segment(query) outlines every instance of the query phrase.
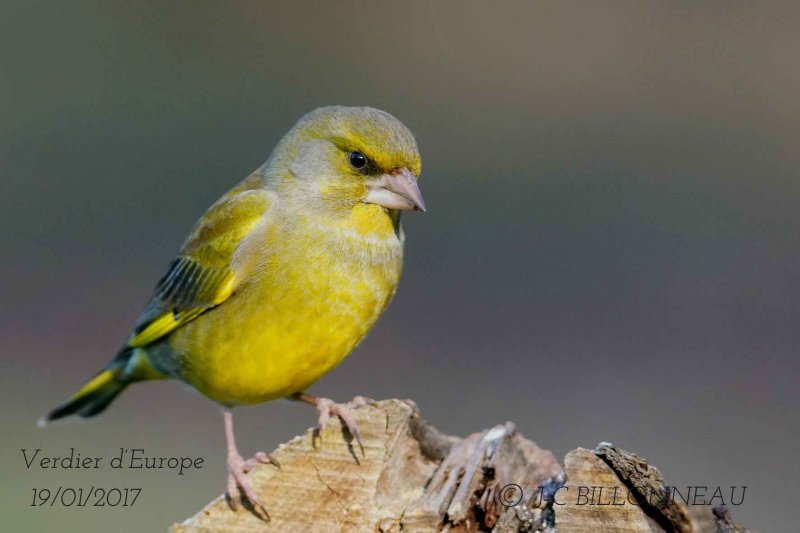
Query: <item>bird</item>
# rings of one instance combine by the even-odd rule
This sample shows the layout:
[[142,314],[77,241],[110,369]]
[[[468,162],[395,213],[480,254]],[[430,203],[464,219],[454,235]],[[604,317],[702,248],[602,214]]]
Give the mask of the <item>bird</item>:
[[269,518],[266,508],[244,475],[257,463],[277,462],[262,451],[245,461],[235,444],[232,408],[286,398],[316,405],[318,431],[330,417],[338,416],[358,443],[362,442],[351,410],[368,401],[363,396],[342,404],[308,394],[307,388],[342,362],[371,329],[394,295],[401,275],[405,237],[401,222],[401,212],[427,210],[418,183],[422,162],[413,133],[390,113],[370,107],[327,106],[306,113],[280,140],[266,162],[217,200],[196,223],[152,293],[130,335],[116,357],[65,402],[40,419],[40,425],[72,415],[87,419],[101,413],[130,384],[144,380],[173,379],[183,381],[222,407],[227,448],[227,498],[233,508],[246,501]]

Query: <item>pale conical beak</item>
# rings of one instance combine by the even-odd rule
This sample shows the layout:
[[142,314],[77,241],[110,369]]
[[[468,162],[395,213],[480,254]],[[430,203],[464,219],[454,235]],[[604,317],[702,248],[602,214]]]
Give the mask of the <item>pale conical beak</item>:
[[385,174],[376,179],[371,183],[369,191],[363,202],[380,205],[389,209],[426,211],[424,200],[417,184],[417,177],[406,168],[389,174]]

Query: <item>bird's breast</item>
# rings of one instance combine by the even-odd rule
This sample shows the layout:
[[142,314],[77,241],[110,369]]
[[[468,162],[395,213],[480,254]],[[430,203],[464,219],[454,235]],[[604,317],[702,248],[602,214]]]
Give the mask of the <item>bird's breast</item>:
[[277,231],[278,225],[271,226],[265,241],[264,249],[247,281],[227,301],[176,332],[176,347],[186,362],[190,382],[212,399],[228,404],[256,403],[302,391],[342,361],[367,333],[391,299],[399,279],[402,262],[402,243],[395,233],[384,238],[373,234],[363,235],[351,228],[332,227],[308,221],[295,221],[291,230]]

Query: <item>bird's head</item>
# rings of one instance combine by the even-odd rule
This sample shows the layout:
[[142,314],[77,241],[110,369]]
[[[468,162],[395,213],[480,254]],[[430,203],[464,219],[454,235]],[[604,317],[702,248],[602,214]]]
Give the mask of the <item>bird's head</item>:
[[379,216],[392,215],[401,210],[425,210],[425,204],[416,182],[422,166],[416,142],[410,131],[398,120],[384,111],[366,107],[347,107],[335,106],[319,108],[302,117],[281,142],[267,165],[266,171],[277,192],[295,203],[327,214],[349,216],[354,210]]

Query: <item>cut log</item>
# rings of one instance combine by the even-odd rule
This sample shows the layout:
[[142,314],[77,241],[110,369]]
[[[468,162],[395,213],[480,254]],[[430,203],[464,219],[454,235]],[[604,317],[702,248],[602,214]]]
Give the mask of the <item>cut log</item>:
[[[659,471],[640,458],[604,442],[593,451],[581,449],[566,454],[564,471],[552,454],[516,432],[510,421],[463,438],[444,435],[423,420],[412,401],[388,400],[358,408],[355,413],[364,446],[364,455],[338,420],[331,420],[320,436],[311,430],[279,447],[272,455],[281,464],[280,468],[270,464],[259,465],[246,475],[271,515],[268,522],[246,507],[233,511],[224,496],[218,497],[194,516],[172,527],[173,533],[192,533],[218,531],[331,531],[374,532],[491,531],[508,533],[517,531],[568,532],[601,531],[626,532],[674,531],[678,533],[740,531],[724,509],[691,511],[666,499],[652,498],[652,494],[662,494],[665,486]],[[613,490],[618,500],[625,495],[635,495],[622,505],[604,505]],[[605,487],[590,497],[587,487]]]

